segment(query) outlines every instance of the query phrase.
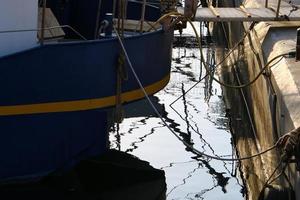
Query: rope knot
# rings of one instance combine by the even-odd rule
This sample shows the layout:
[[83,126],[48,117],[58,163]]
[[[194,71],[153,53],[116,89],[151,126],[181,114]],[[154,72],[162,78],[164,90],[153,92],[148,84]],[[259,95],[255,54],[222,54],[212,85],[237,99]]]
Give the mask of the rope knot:
[[125,53],[121,53],[119,57],[118,58],[118,66],[117,70],[119,74],[123,81],[124,79],[125,81],[128,80],[128,75],[125,64],[126,64],[126,58],[124,54]]
[[299,152],[300,138],[300,127],[297,128],[287,133],[281,137],[279,139],[275,145],[283,150],[283,156],[282,154],[283,161],[288,162],[292,156],[296,156],[296,160],[300,160],[297,158],[300,158]]

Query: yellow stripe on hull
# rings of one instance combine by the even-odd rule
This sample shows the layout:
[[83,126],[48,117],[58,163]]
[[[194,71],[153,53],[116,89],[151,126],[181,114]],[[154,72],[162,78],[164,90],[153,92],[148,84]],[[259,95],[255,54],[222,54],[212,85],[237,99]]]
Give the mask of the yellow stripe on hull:
[[[109,97],[90,99],[71,101],[56,102],[46,103],[32,104],[22,105],[4,106],[0,106],[0,116],[20,115],[45,113],[64,112],[79,111],[104,108],[115,105],[116,101],[116,96],[109,96]],[[168,84],[170,78],[170,74],[161,80],[144,88],[149,95],[157,92],[163,88]],[[122,93],[122,102],[128,102],[140,99],[144,97],[144,94],[141,89],[137,89],[129,92]]]

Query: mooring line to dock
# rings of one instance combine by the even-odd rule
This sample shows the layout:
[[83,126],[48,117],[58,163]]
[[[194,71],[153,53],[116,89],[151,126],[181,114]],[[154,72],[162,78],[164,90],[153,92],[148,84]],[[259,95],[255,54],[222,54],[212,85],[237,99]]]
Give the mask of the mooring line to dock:
[[[239,89],[247,87],[251,85],[258,80],[258,79],[263,73],[273,62],[279,58],[290,55],[292,53],[290,52],[286,53],[284,53],[276,56],[274,57],[269,61],[266,64],[256,76],[255,78],[247,83],[240,85],[232,85],[224,83],[220,81],[216,78],[214,76],[205,62],[203,62],[203,64],[207,72],[212,79],[221,85],[225,87],[235,89]],[[202,58],[202,62],[204,58],[204,54],[202,48],[201,40],[197,31],[191,20],[188,18],[186,18],[192,27],[199,45],[200,55]],[[225,62],[226,59],[224,59],[219,63]],[[249,34],[245,34],[244,38]],[[246,32],[249,32],[251,27],[250,27],[248,31]],[[236,45],[236,49],[238,46],[239,45]],[[230,54],[228,56],[233,52],[233,49]]]
[[[177,21],[179,17],[187,21],[191,26],[196,36],[197,41],[200,52],[201,61],[203,64],[209,76],[215,81],[219,84],[225,87],[234,89],[238,89],[247,87],[251,85],[258,80],[258,79],[263,73],[273,62],[279,58],[290,55],[292,52],[284,53],[276,56],[266,63],[266,64],[256,76],[255,78],[247,83],[238,86],[236,85],[231,85],[220,81],[216,78],[215,78],[213,74],[210,70],[208,66],[204,61],[204,54],[202,50],[201,38],[198,33],[193,23],[190,18],[185,17],[183,14],[176,12],[178,11],[174,11],[164,15],[155,22],[154,25],[155,26],[163,20],[168,17],[172,17],[176,16]],[[225,62],[225,61],[233,52],[244,40],[254,27],[255,23],[252,23],[251,25],[242,38],[230,51],[224,58],[221,62],[216,65],[220,65]],[[147,31],[149,31],[153,28],[151,28]]]
[[198,150],[191,145],[190,145],[176,134],[172,129],[167,123],[159,112],[154,105],[151,100],[140,80],[136,72],[128,55],[127,51],[119,34],[117,31],[115,26],[113,26],[116,35],[121,47],[128,62],[130,68],[139,86],[144,94],[145,97],[149,103],[153,110],[163,123],[171,132],[175,137],[183,143],[186,147],[191,149],[191,152],[195,153],[197,155],[206,157],[211,159],[223,161],[239,161],[248,160],[257,157],[266,153],[278,147],[279,143],[277,141],[276,144],[265,150],[253,155],[241,158],[223,158],[206,154]]

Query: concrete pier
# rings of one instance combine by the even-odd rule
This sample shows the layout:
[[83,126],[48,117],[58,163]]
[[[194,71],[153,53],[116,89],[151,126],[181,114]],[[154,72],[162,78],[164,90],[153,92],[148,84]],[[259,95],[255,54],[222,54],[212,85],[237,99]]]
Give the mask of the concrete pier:
[[[288,132],[300,126],[300,62],[296,62],[295,57],[281,57],[276,60],[270,66],[256,82],[250,86],[242,89],[232,89],[223,87],[224,95],[231,121],[232,129],[238,153],[240,157],[248,156],[264,150],[275,144],[279,137]],[[281,54],[295,51],[296,45],[296,29],[300,26],[300,22],[262,22],[255,24],[254,28],[245,38],[239,46],[219,68],[220,81],[236,85],[246,83],[253,79],[272,58]],[[266,182],[270,178],[275,177],[283,171],[281,165],[273,176],[272,174],[280,162],[280,157],[281,151],[274,150],[254,159],[241,162],[241,169],[248,191],[248,199],[255,200],[259,198]],[[288,182],[290,181],[296,193],[296,199],[300,199],[299,188],[298,184],[299,180],[299,175],[295,168],[295,163],[291,163],[285,171],[288,177],[280,176],[271,184],[284,190],[289,190],[289,186]],[[229,22],[225,23],[225,32],[229,39],[228,43],[230,49],[243,37],[244,31],[249,29],[251,23],[247,22],[243,23]],[[246,0],[244,3],[245,7],[265,7],[265,1],[257,0]],[[223,6],[239,6],[240,2],[236,1],[230,2],[222,0]],[[216,24],[214,30],[215,34],[220,34],[221,25]],[[226,52],[220,51],[218,54],[218,61],[222,60]],[[274,6],[278,1],[272,0],[268,3]]]

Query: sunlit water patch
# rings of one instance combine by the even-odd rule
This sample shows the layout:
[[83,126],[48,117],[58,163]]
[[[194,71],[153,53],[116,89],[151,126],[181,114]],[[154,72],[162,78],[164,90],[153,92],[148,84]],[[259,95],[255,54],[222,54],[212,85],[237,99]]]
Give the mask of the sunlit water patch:
[[[110,134],[110,142],[112,148],[118,148],[125,152],[131,153],[141,159],[149,161],[152,166],[164,170],[166,175],[167,189],[167,199],[181,200],[182,199],[203,199],[207,200],[226,199],[230,200],[235,199],[244,199],[242,193],[243,187],[240,180],[237,176],[238,172],[236,163],[217,161],[195,155],[179,140],[170,131],[154,113],[146,100],[143,100],[124,107],[126,117],[120,125],[119,133],[113,130]],[[198,49],[193,49],[175,48],[173,51],[172,73],[170,82],[166,88],[155,95],[151,99],[171,129],[190,145],[202,152],[213,155],[222,156],[231,156],[234,152],[231,143],[231,134],[230,134],[220,87],[213,84],[209,101],[205,100],[205,85],[204,81],[196,85],[201,73]],[[196,86],[187,93],[186,92],[193,86]]]

